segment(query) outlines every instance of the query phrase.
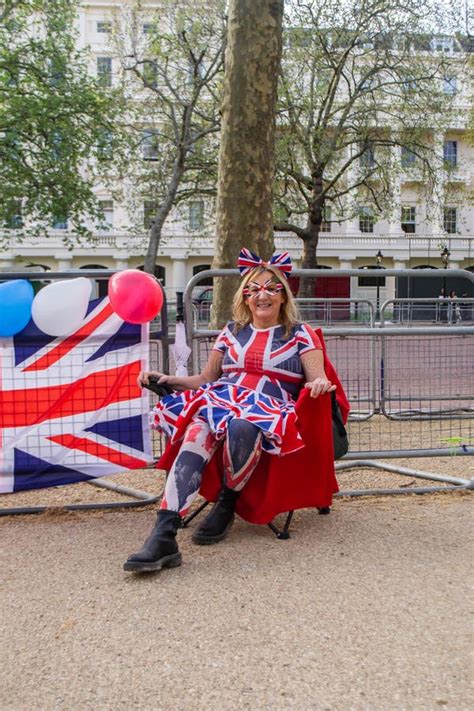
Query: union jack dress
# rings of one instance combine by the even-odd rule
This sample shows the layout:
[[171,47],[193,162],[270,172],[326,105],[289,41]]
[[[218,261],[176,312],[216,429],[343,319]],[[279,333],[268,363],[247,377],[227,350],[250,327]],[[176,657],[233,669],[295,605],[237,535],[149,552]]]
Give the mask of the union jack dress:
[[305,379],[300,356],[315,350],[322,350],[322,346],[316,334],[304,323],[294,325],[286,339],[283,327],[279,325],[265,329],[257,329],[251,323],[238,331],[231,321],[219,335],[212,349],[223,354],[222,375],[217,381],[205,385],[194,391],[190,390],[165,397],[151,411],[151,426],[165,433],[173,444],[184,437],[186,428],[192,420],[201,419],[208,423],[213,434],[218,440],[225,437],[228,424],[233,418],[243,418],[257,426],[263,433],[262,449],[270,454],[284,455],[302,448],[304,444],[298,429],[295,401]]

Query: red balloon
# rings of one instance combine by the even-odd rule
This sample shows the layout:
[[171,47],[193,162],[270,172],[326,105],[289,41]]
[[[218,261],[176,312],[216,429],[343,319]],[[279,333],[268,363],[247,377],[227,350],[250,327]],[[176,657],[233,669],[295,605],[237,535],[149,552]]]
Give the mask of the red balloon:
[[116,273],[109,279],[108,293],[111,305],[116,314],[129,323],[140,324],[148,322],[154,319],[160,311],[163,304],[163,292],[161,286],[154,276],[136,269],[131,269]]

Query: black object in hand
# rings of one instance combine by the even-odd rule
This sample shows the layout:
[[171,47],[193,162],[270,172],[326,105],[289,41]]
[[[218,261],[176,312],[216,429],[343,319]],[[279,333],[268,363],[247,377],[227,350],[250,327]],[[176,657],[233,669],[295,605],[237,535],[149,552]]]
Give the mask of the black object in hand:
[[174,389],[165,383],[158,383],[158,378],[155,376],[149,376],[149,380],[148,384],[142,383],[142,387],[144,387],[150,390],[160,397],[163,397],[172,393]]

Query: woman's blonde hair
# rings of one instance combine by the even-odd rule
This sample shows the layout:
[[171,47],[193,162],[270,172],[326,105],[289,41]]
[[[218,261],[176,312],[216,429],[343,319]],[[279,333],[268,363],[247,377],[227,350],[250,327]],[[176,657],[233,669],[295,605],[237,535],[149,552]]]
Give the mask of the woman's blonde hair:
[[232,316],[236,327],[236,332],[250,323],[252,319],[252,315],[243,292],[248,283],[261,273],[269,271],[272,275],[272,280],[283,285],[284,293],[284,300],[281,305],[279,317],[279,323],[285,328],[285,337],[288,338],[292,328],[299,320],[298,309],[292,293],[289,287],[287,279],[278,268],[270,265],[260,265],[249,272],[244,276],[233,300]]

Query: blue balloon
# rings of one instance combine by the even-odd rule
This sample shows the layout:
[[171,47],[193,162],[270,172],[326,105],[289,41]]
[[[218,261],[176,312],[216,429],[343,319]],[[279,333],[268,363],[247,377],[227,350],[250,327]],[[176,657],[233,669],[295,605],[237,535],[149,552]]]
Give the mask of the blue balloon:
[[10,337],[18,333],[23,330],[30,320],[34,291],[32,286],[27,280],[21,279],[0,283],[0,337]]

